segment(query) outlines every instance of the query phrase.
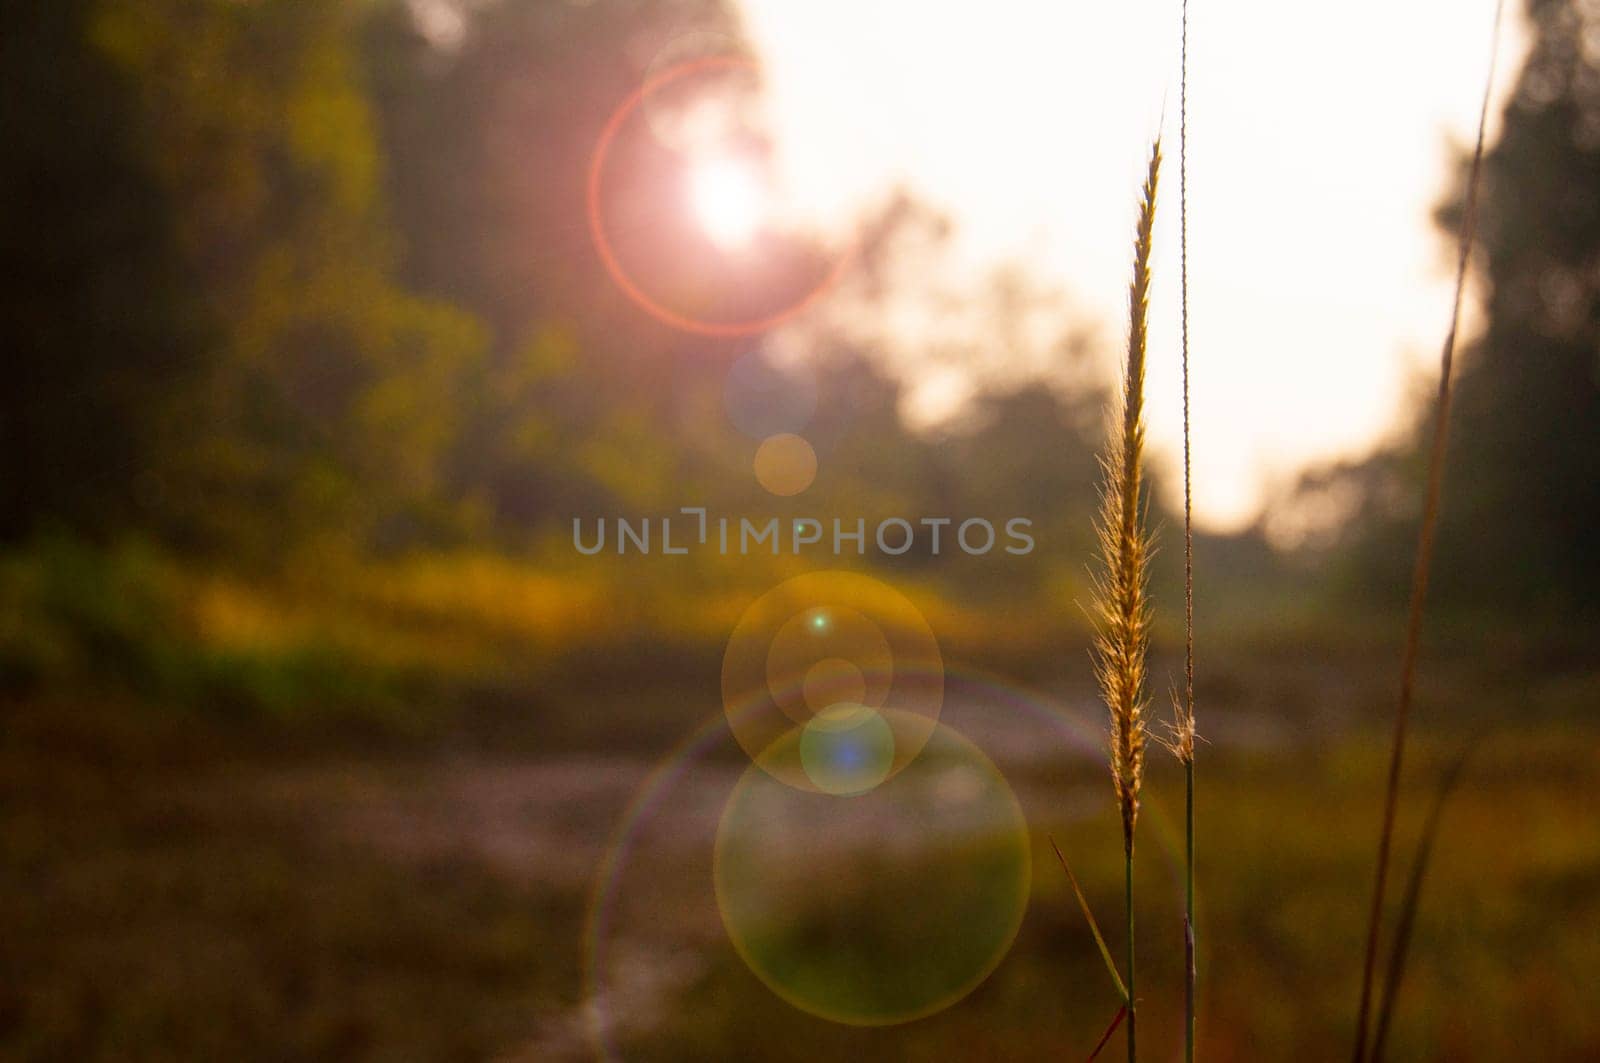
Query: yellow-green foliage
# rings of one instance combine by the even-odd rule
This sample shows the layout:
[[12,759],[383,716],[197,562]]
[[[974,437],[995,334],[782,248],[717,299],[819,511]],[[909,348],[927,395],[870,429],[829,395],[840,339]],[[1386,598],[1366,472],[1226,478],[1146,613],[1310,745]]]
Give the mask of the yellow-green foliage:
[[439,509],[448,449],[462,435],[467,377],[482,370],[484,326],[461,310],[407,291],[398,280],[398,252],[384,193],[384,158],[358,52],[359,10],[343,3],[196,3],[191,0],[99,0],[86,30],[91,43],[128,86],[133,96],[139,157],[174,214],[171,241],[185,275],[183,317],[202,352],[203,372],[172,396],[148,459],[159,474],[156,509],[163,522],[250,555],[277,556],[291,537],[310,534],[362,544],[392,521]]

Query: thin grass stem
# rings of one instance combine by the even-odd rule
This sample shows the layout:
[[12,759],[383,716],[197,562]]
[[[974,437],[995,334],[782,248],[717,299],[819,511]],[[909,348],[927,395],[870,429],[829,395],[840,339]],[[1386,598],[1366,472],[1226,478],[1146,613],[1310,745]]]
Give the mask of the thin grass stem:
[[1135,912],[1133,892],[1133,850],[1131,844],[1125,847],[1125,902],[1126,924],[1126,949],[1128,1004],[1128,1013],[1126,1018],[1128,1055],[1129,1063],[1135,1063],[1137,1056],[1136,1020],[1137,1010],[1134,1002],[1135,974]]
[[1184,926],[1185,934],[1185,1063],[1192,1063],[1195,1057],[1197,968],[1195,928],[1194,845],[1194,766],[1192,756],[1185,764],[1186,835],[1185,864],[1185,880],[1186,910]]
[[1118,1011],[1088,1057],[1088,1063],[1094,1063],[1104,1048],[1108,1044],[1118,1028],[1128,1015],[1129,1011],[1128,1007],[1125,1003]]
[[1453,393],[1453,363],[1461,307],[1475,231],[1486,130],[1504,2],[1497,0],[1491,37],[1490,59],[1481,103],[1476,141],[1468,176],[1460,232],[1454,295],[1449,323],[1441,354],[1440,375],[1427,474],[1426,492],[1410,596],[1397,704],[1395,714],[1373,893],[1369,913],[1353,1058],[1354,1063],[1366,1063],[1372,992],[1401,779],[1409,713],[1412,701],[1423,613],[1437,527],[1448,438],[1449,417]]
[[1048,840],[1067,876],[1110,977],[1125,1006],[1130,1002],[1129,993],[1118,971],[1107,944],[1078,881],[1063,852],[1052,837]]
[[1387,1039],[1395,1006],[1404,977],[1411,938],[1433,849],[1441,828],[1443,811],[1457,785],[1476,742],[1469,742],[1450,763],[1440,777],[1430,809],[1421,831],[1398,918],[1384,987],[1379,999],[1376,1026],[1370,1056],[1372,1063],[1382,1063],[1385,1057]]
[[1180,182],[1179,203],[1180,225],[1180,340],[1182,377],[1184,518],[1185,621],[1185,692],[1183,708],[1174,740],[1185,769],[1185,1062],[1195,1063],[1197,964],[1195,935],[1194,754],[1194,588],[1189,353],[1189,321],[1187,187],[1187,113],[1189,4],[1184,0],[1181,6],[1180,86]]

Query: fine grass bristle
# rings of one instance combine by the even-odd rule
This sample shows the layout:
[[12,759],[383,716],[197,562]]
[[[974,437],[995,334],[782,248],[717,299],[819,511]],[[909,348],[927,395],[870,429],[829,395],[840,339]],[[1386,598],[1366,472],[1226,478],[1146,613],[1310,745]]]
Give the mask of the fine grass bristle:
[[1147,594],[1147,569],[1150,553],[1142,481],[1144,430],[1143,412],[1151,251],[1161,157],[1160,138],[1154,142],[1142,191],[1134,244],[1134,261],[1129,293],[1130,321],[1119,418],[1102,464],[1104,479],[1097,532],[1101,565],[1095,583],[1096,640],[1095,645],[1096,676],[1110,716],[1110,765],[1122,823],[1125,873],[1127,1035],[1129,1063],[1136,1059],[1136,1019],[1133,878],[1134,835],[1138,817],[1146,741],[1145,688],[1150,616]]
[[1196,743],[1199,739],[1193,712],[1192,691],[1186,697],[1175,690],[1170,694],[1173,708],[1173,720],[1166,725],[1166,734],[1156,736],[1156,741],[1183,764],[1190,765],[1193,761]]

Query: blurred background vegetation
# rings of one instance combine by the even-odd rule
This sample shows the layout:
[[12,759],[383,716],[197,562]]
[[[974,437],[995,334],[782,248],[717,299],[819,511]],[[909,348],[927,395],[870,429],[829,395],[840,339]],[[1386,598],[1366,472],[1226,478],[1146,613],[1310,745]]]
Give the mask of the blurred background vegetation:
[[[944,221],[907,196],[862,221],[856,264],[834,297],[785,331],[816,369],[823,476],[797,500],[769,498],[748,473],[753,446],[722,415],[728,370],[754,343],[683,335],[639,312],[611,283],[589,245],[582,184],[598,129],[684,24],[740,33],[733,12],[690,0],[509,0],[470,6],[464,34],[441,42],[424,5],[372,0],[49,0],[6,7],[0,104],[0,325],[7,377],[0,403],[0,1054],[17,1058],[584,1058],[579,952],[586,877],[558,875],[527,835],[553,823],[596,863],[629,792],[653,760],[717,710],[716,667],[726,635],[752,597],[815,558],[578,557],[569,537],[573,517],[660,517],[692,503],[725,514],[1032,517],[1038,550],[1000,564],[926,551],[854,561],[906,591],[926,613],[951,661],[1003,674],[1093,721],[1082,612],[1110,344],[1064,297],[1003,271],[966,297],[985,337],[939,353],[956,364],[1010,355],[1044,371],[991,380],[957,418],[928,429],[906,424],[904,367],[880,357],[899,267],[942,254]],[[1600,777],[1597,761],[1600,434],[1600,12],[1582,0],[1528,0],[1533,42],[1488,162],[1482,248],[1485,331],[1463,356],[1423,696],[1423,768],[1484,722],[1500,723],[1447,828],[1398,1040],[1407,1059],[1595,1059],[1600,1027],[1581,997],[1600,949],[1600,835],[1584,800]],[[1244,532],[1197,541],[1207,790],[1202,816],[1209,945],[1208,1059],[1264,1059],[1340,1052],[1355,1000],[1353,934],[1365,896],[1389,692],[1420,499],[1426,407],[1370,457],[1312,470]],[[1025,936],[995,982],[951,1013],[879,1038],[790,1016],[723,955],[709,962],[629,1048],[639,1058],[1042,1058],[1085,1048],[1111,1012],[1062,886],[1041,861]],[[1080,759],[1059,767],[1059,785],[1110,806],[1101,768]],[[1166,513],[1157,600],[1177,599],[1180,521]],[[1110,820],[1049,819],[1040,823],[1112,855]],[[1175,985],[1176,964],[1152,958],[1151,999]],[[1088,882],[1109,899],[1117,872],[1086,857]],[[1459,190],[1441,189],[1440,226],[1456,224]]]

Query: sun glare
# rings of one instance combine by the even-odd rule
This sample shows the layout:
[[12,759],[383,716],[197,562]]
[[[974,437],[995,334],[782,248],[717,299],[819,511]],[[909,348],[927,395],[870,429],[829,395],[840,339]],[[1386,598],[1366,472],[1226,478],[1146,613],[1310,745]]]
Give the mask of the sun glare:
[[689,200],[696,218],[708,237],[722,249],[737,249],[748,244],[762,227],[767,218],[770,206],[767,187],[754,167],[737,158],[719,157],[695,163],[689,174]]
[[[1431,218],[1439,197],[1457,178],[1455,145],[1473,143],[1494,0],[1352,0],[1313,19],[1280,0],[1191,5],[1191,211],[1197,512],[1212,528],[1242,528],[1303,466],[1366,452],[1399,422],[1412,373],[1432,370],[1454,283]],[[896,296],[911,305],[939,269],[967,272],[972,293],[996,265],[1016,265],[1067,292],[1081,316],[1107,325],[1101,373],[1116,378],[1116,338],[1127,313],[1127,239],[1133,196],[1151,137],[1164,116],[1169,152],[1176,154],[1177,1],[1152,4],[1049,4],[1031,0],[998,0],[982,6],[909,0],[736,0],[739,20],[762,64],[759,92],[784,211],[826,228],[873,216],[899,190],[949,219],[952,236],[947,268],[930,254],[909,262]],[[1179,316],[1170,253],[1177,244],[1177,162],[1170,158],[1157,225],[1150,345],[1156,357],[1176,349]],[[1157,462],[1181,452],[1181,405],[1172,374],[1152,370],[1149,427]],[[927,421],[962,408],[962,396],[925,367],[907,385],[912,410]],[[1505,59],[1491,114],[1491,135],[1525,36],[1520,20],[1507,17]],[[924,346],[923,335],[895,320],[884,329],[914,357]],[[1285,49],[1273,43],[1288,31],[1316,34],[1316,49]],[[1301,336],[1298,357],[1283,357],[1284,335]],[[1350,56],[1362,56],[1362,77],[1347,76]],[[1297,219],[1289,238],[1281,219]]]

